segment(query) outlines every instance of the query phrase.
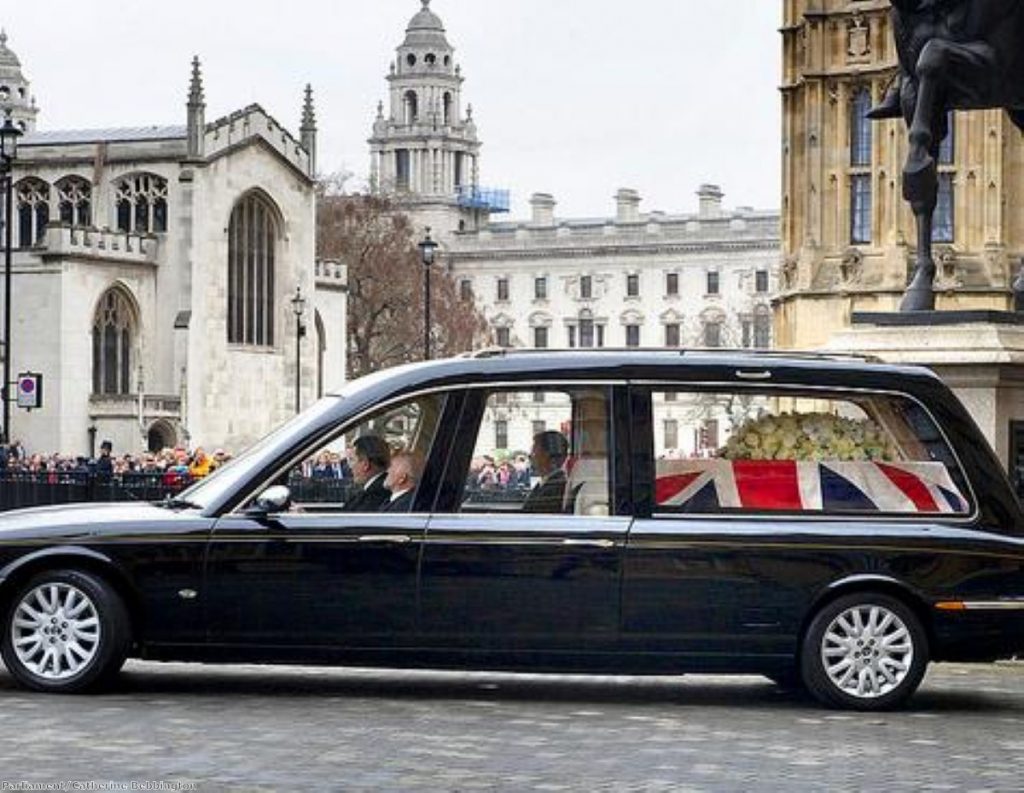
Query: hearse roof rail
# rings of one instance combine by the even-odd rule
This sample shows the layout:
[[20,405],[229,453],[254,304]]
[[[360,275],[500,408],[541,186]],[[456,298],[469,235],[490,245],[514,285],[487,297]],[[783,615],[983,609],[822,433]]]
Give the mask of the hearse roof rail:
[[736,348],[683,348],[677,349],[629,347],[573,348],[512,348],[488,347],[464,353],[459,357],[475,359],[484,359],[528,355],[539,355],[557,353],[591,353],[598,352],[651,354],[689,356],[712,356],[737,355],[755,358],[783,359],[810,361],[858,361],[868,363],[885,363],[875,355],[848,352],[830,351],[826,352],[812,351],[771,350]]

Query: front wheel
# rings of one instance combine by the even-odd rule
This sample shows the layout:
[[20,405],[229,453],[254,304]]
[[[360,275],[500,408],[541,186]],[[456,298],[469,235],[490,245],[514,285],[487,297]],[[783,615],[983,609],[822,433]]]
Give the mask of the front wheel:
[[24,686],[39,691],[55,693],[76,693],[96,687],[110,678],[121,668],[127,655],[130,638],[129,616],[123,601],[116,591],[102,579],[86,572],[72,570],[47,571],[35,576],[16,593],[7,612],[0,649],[5,664],[12,675]]
[[804,683],[814,696],[828,706],[860,710],[885,710],[902,706],[916,690],[922,680],[929,660],[927,638],[920,621],[911,609],[898,599],[877,593],[858,593],[841,597],[825,606],[816,614],[809,627],[801,651],[801,665]]

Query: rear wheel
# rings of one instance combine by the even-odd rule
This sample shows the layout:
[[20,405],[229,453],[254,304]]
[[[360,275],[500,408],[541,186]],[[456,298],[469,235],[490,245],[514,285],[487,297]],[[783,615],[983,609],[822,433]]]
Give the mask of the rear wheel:
[[47,571],[35,576],[16,593],[7,612],[0,649],[5,664],[10,672],[22,685],[40,691],[58,693],[74,693],[97,687],[114,676],[124,663],[130,643],[130,624],[127,610],[122,599],[106,581],[90,573],[72,570]]
[[902,706],[916,690],[923,678],[928,662],[927,636],[915,613],[897,598],[877,593],[856,593],[839,598],[821,609],[810,624],[801,650],[801,664],[803,680],[812,694],[827,706],[861,710],[884,710]]

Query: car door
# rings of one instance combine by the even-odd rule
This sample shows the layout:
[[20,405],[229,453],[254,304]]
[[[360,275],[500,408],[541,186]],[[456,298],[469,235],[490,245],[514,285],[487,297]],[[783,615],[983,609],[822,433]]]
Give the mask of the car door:
[[386,439],[388,447],[415,451],[423,461],[412,507],[404,512],[350,512],[345,509],[346,496],[337,487],[310,477],[308,473],[325,452],[322,445],[283,463],[293,491],[303,497],[289,510],[267,515],[246,514],[244,509],[223,517],[216,525],[209,548],[206,568],[210,641],[214,644],[353,649],[390,649],[414,644],[417,624],[417,567],[427,524],[427,510],[435,495],[439,468],[431,455],[442,454],[455,414],[445,393],[424,395],[383,408],[333,436],[326,447],[337,448],[371,432]]
[[932,557],[907,550],[940,528],[935,519],[967,513],[968,491],[938,430],[920,406],[893,394],[778,386],[720,385],[685,389],[672,386],[636,387],[631,395],[641,453],[634,468],[638,517],[629,536],[623,584],[623,645],[637,653],[685,654],[711,668],[724,664],[734,669],[740,657],[794,658],[801,629],[816,600],[838,582],[868,579],[898,581],[911,566],[930,566]]
[[[607,385],[579,387],[532,385],[527,388],[481,389],[468,395],[463,416],[461,442],[453,449],[437,509],[429,521],[421,568],[421,630],[424,646],[436,649],[511,657],[536,652],[561,654],[615,649],[618,634],[620,581],[623,550],[631,518],[620,515],[621,471],[614,465],[625,424],[613,415],[613,389]],[[544,486],[542,472],[535,468],[530,483],[521,466],[535,435],[542,432],[565,434],[568,456],[559,466],[566,473],[561,510],[523,512],[531,494]],[[514,474],[501,473],[510,457]],[[560,478],[547,471],[549,481]]]
[[[721,483],[704,470],[714,470],[728,417],[740,407],[715,393],[674,387],[632,386],[631,399],[637,449],[634,478],[637,519],[632,527],[626,554],[623,590],[623,645],[634,653],[678,654],[702,659],[713,669],[717,658],[731,659],[748,651],[792,655],[798,608],[805,583],[800,564],[784,546],[784,538],[801,529],[791,516],[781,513],[768,522],[763,516],[731,514],[719,503]],[[767,409],[768,399],[759,399],[739,406],[750,414]]]

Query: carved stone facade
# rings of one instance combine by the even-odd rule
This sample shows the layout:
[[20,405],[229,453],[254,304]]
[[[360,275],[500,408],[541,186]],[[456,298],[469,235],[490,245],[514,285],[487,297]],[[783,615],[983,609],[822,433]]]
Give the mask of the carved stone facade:
[[311,404],[319,390],[339,387],[345,372],[345,270],[339,265],[314,262],[315,194],[311,168],[315,137],[311,99],[307,96],[301,143],[256,104],[207,124],[198,62],[194,63],[185,126],[58,131],[35,129],[22,139],[14,169],[12,371],[39,371],[45,377],[44,406],[30,413],[13,410],[11,437],[22,440],[30,452],[88,454],[104,439],[112,440],[117,453],[180,443],[241,450],[294,413],[297,323],[290,301],[299,286],[307,299],[301,347],[302,402]]
[[[824,346],[834,333],[848,327],[853,311],[888,311],[897,309],[912,261],[915,232],[913,217],[902,197],[901,174],[907,148],[903,121],[864,122],[862,112],[882,99],[895,74],[896,57],[886,0],[784,0],[782,101],[783,135],[782,275],[781,292],[775,303],[776,340],[779,347],[800,349]],[[951,137],[946,141],[940,167],[942,190],[937,218],[937,309],[1011,309],[1011,287],[1024,247],[1024,215],[1016,209],[1024,198],[1024,138],[1000,110],[954,114]]]

